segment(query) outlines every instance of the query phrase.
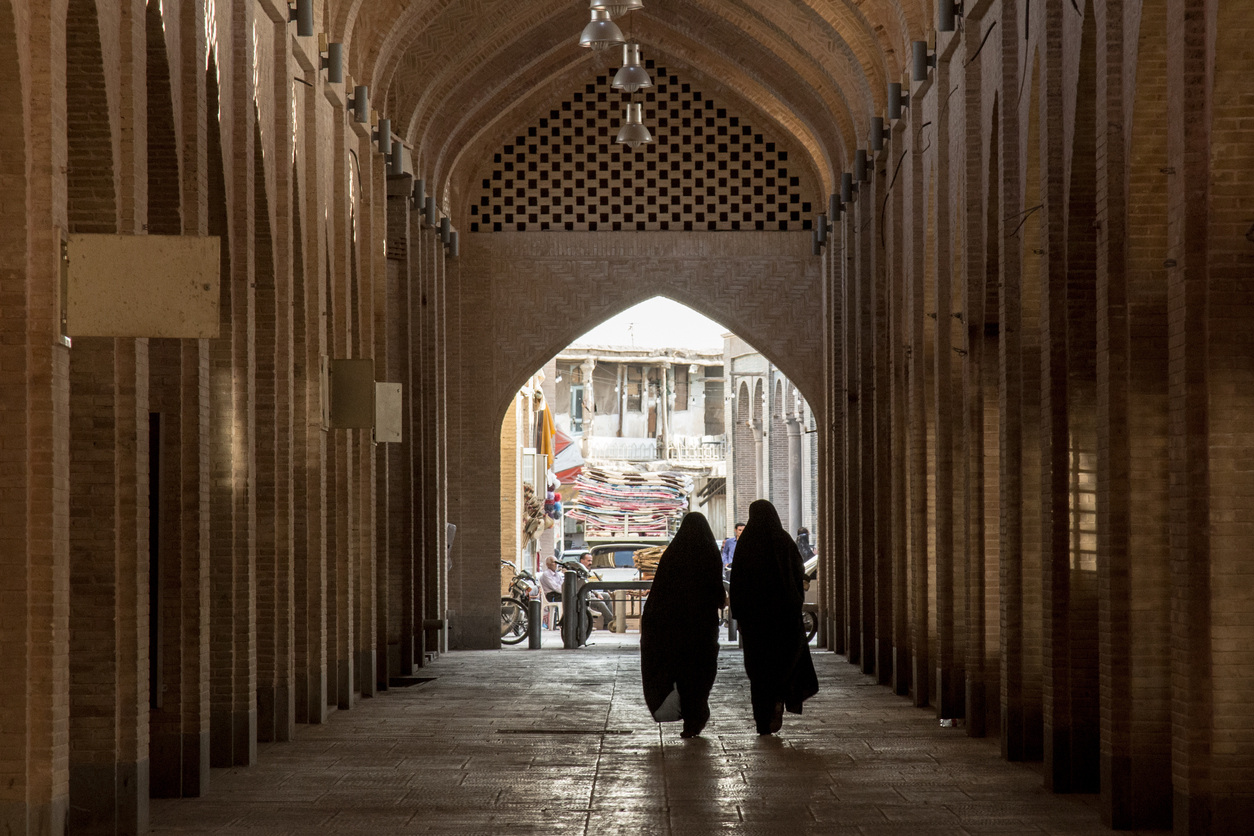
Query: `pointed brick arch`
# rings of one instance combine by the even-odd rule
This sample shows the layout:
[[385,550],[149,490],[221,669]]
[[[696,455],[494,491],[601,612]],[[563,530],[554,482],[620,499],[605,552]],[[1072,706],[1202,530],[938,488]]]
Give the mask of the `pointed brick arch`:
[[819,264],[809,255],[809,237],[804,233],[673,233],[663,237],[597,233],[498,233],[466,236],[466,255],[459,266],[463,293],[478,295],[493,311],[508,312],[507,321],[476,345],[491,365],[492,411],[501,415],[521,383],[543,363],[592,327],[631,306],[660,294],[716,320],[746,340],[780,368],[804,394],[818,392],[821,325],[821,308],[806,301],[818,294]]

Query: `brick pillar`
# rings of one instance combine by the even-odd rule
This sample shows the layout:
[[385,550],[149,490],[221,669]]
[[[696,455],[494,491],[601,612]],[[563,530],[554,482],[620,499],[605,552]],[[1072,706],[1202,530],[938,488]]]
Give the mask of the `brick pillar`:
[[[148,633],[147,629],[148,533],[148,442],[147,341],[134,339],[82,338],[70,356],[70,772],[70,827],[82,832],[137,833],[147,829],[148,769]],[[145,219],[146,195],[135,174],[146,153],[143,13],[135,20],[133,6],[115,10],[98,22],[94,4],[69,9],[66,37],[68,163],[67,206],[71,231],[85,233],[135,232]],[[112,107],[105,97],[106,69],[118,73],[119,99]],[[118,137],[111,136],[116,117]]]
[[[453,520],[450,515],[448,470],[449,418],[448,402],[451,388],[449,381],[449,360],[450,328],[457,328],[453,333],[464,334],[462,321],[453,322],[454,315],[461,312],[457,285],[449,283],[448,262],[437,230],[432,232],[432,254],[437,293],[436,342],[437,378],[436,407],[437,411],[436,432],[437,459],[436,464],[436,480],[438,553],[435,568],[435,576],[438,582],[438,596],[434,616],[445,623],[439,634],[439,651],[443,653],[449,650],[450,627],[447,620],[454,616],[449,611],[449,572],[450,558],[447,524],[458,521],[463,529],[472,524],[470,520]],[[494,421],[488,424],[495,430]]]
[[386,556],[381,552],[381,577],[386,578],[385,597],[381,596],[380,686],[384,685],[388,676],[412,676],[415,658],[415,575],[417,554],[415,522],[419,512],[414,499],[414,463],[416,447],[414,412],[418,402],[414,386],[412,340],[417,323],[411,312],[413,308],[410,241],[412,176],[388,178],[387,216],[388,256],[384,305],[386,328],[380,329],[384,337],[384,379],[402,384],[402,443],[383,446],[379,470],[381,486],[380,503],[388,510],[379,521],[379,527],[386,530],[386,537],[380,533],[380,549],[386,544]]
[[848,627],[846,526],[845,505],[848,494],[845,473],[847,464],[844,431],[848,403],[844,386],[845,345],[843,324],[847,298],[844,292],[846,222],[843,214],[830,220],[833,228],[828,237],[827,257],[824,265],[827,272],[828,305],[829,401],[831,405],[825,427],[829,465],[828,489],[829,523],[823,534],[825,544],[820,553],[825,555],[823,567],[828,605],[827,618],[829,633],[828,649],[845,655],[848,649]]
[[[254,114],[251,89],[251,32],[249,8],[234,17],[219,9],[219,31],[231,33],[231,41],[219,43],[222,89],[215,92],[216,71],[209,68],[210,170],[210,232],[224,236],[220,338],[211,342],[211,691],[211,761],[214,766],[251,765],[256,756],[256,612],[252,603],[256,566],[255,350],[254,227]],[[222,121],[215,126],[220,96]]]
[[[925,290],[927,233],[925,223],[928,190],[924,178],[924,167],[918,131],[908,133],[910,145],[908,177],[904,185],[908,195],[909,216],[905,221],[905,247],[909,256],[905,261],[905,300],[903,340],[906,344],[908,432],[907,444],[908,472],[909,567],[911,575],[910,616],[911,681],[914,705],[930,705],[933,678],[930,648],[928,499],[930,490],[928,481],[927,388],[928,378],[925,335],[926,309]],[[923,107],[917,96],[911,95],[909,118],[910,124],[921,124],[925,121]]]
[[[354,698],[354,612],[357,551],[352,529],[353,504],[353,430],[333,429],[327,434],[328,622],[327,646],[328,668],[327,704],[343,709],[352,709]],[[356,178],[347,151],[354,138],[342,121],[335,121],[330,148],[339,150],[329,160],[333,173],[330,197],[332,206],[345,208],[329,217],[328,244],[327,328],[329,353],[334,360],[351,358],[354,271],[353,232],[350,211],[349,176]]]
[[[938,655],[934,661],[937,716],[942,719],[963,718],[965,693],[961,654],[957,646],[961,636],[957,624],[959,591],[956,587],[957,558],[955,551],[957,509],[955,505],[955,434],[961,425],[955,399],[960,372],[954,370],[956,355],[953,349],[954,278],[952,237],[956,231],[951,223],[950,134],[949,123],[954,109],[946,107],[932,95],[930,112],[934,120],[932,145],[935,158],[933,197],[929,202],[934,240],[933,250],[935,283],[935,307],[926,312],[934,322],[935,343],[933,361],[935,380],[934,425],[935,444],[934,487],[935,527],[936,638]],[[949,90],[949,60],[940,60],[934,75],[932,92]]]
[[294,586],[294,698],[296,723],[323,723],[327,713],[327,445],[322,423],[323,394],[321,370],[327,347],[323,315],[326,303],[325,228],[320,220],[325,203],[324,178],[317,176],[323,157],[316,113],[324,94],[320,74],[307,73],[316,77],[312,86],[299,85],[296,99],[298,131],[297,157],[293,167],[295,196],[292,223],[294,380],[293,385],[293,494],[295,498],[293,566]]
[[[870,558],[874,566],[873,609],[875,627],[871,651],[875,673],[881,685],[893,682],[893,598],[894,584],[892,515],[893,511],[892,446],[892,374],[891,347],[894,341],[891,322],[890,286],[886,220],[877,212],[868,233],[871,237],[870,319],[871,337],[869,348],[871,363],[872,396],[866,406],[870,413],[870,426],[872,430],[870,463],[874,474],[873,495],[869,524],[872,547]],[[871,161],[875,203],[883,209],[892,172],[891,155],[885,152]]]
[[1254,163],[1248,141],[1249,100],[1243,78],[1249,63],[1238,58],[1254,31],[1254,11],[1246,4],[1171,2],[1167,6],[1168,60],[1168,227],[1171,537],[1172,762],[1174,831],[1184,834],[1216,834],[1246,831],[1254,814],[1253,755],[1247,741],[1254,717],[1247,686],[1254,663],[1254,631],[1250,618],[1249,546],[1254,507],[1254,437],[1250,417],[1254,408],[1254,348],[1248,340],[1254,311],[1248,284],[1254,271],[1254,230],[1250,226]]
[[990,195],[998,167],[987,159],[995,153],[995,128],[992,143],[983,136],[983,91],[980,83],[982,68],[976,39],[968,38],[964,42],[962,71],[964,172],[961,200],[964,282],[961,299],[963,332],[960,342],[964,355],[962,386],[962,429],[955,441],[961,446],[956,465],[963,495],[962,520],[965,544],[965,709],[967,734],[977,738],[987,734],[991,687],[988,666],[988,623],[995,620],[987,607],[986,570],[990,563],[987,548],[989,534],[998,531],[996,516],[986,515],[986,500],[996,487],[986,484],[985,431],[986,402],[984,384],[987,359],[986,324],[991,314],[994,324],[997,312],[988,310],[988,289],[996,290],[996,262],[989,249],[996,246],[996,229],[990,230],[987,218],[998,211]]
[[[1056,792],[1093,792],[1097,790],[1098,711],[1097,692],[1095,508],[1096,433],[1095,422],[1095,192],[1096,170],[1095,29],[1091,15],[1086,18],[1080,52],[1079,79],[1075,90],[1064,90],[1063,39],[1061,16],[1049,16],[1042,78],[1044,82],[1042,168],[1048,173],[1041,185],[1045,234],[1040,308],[1041,376],[1041,556],[1043,564],[1043,690],[1045,786]],[[1074,132],[1069,155],[1066,138],[1056,127],[1063,119],[1065,96],[1075,100]],[[1070,157],[1070,182],[1060,175]]]
[[846,259],[842,291],[845,305],[842,320],[842,334],[844,351],[843,390],[847,404],[844,425],[845,471],[845,496],[846,612],[847,658],[850,664],[861,665],[863,648],[862,597],[863,580],[861,503],[865,497],[862,492],[861,465],[861,428],[862,412],[859,404],[861,391],[860,360],[858,335],[861,316],[862,255],[863,251],[861,227],[867,215],[859,206],[867,201],[859,195],[854,203],[848,206],[848,220],[845,230]]
[[[870,171],[870,179],[864,184],[857,205],[856,262],[856,319],[857,448],[850,456],[856,456],[858,480],[854,489],[858,496],[857,515],[851,524],[859,529],[859,548],[851,551],[851,557],[859,561],[859,583],[855,588],[860,612],[859,619],[861,625],[859,659],[864,674],[876,673],[877,620],[876,597],[878,574],[876,527],[877,512],[876,431],[875,345],[878,231],[878,178]],[[875,168],[873,159],[867,163],[869,169]]]
[[891,643],[891,684],[894,694],[905,697],[910,693],[912,666],[910,643],[909,537],[910,533],[909,509],[908,408],[907,320],[906,316],[907,252],[904,212],[909,178],[903,176],[906,135],[905,124],[900,122],[892,137],[887,158],[890,174],[886,188],[886,219],[883,232],[886,240],[885,269],[887,286],[885,300],[887,308],[884,335],[887,342],[886,361],[888,368],[887,416],[889,457],[884,473],[889,486],[890,514],[888,536],[891,583],[889,606],[891,610],[890,633],[881,638]]
[[[375,442],[372,430],[362,430],[357,432],[359,449],[359,516],[358,523],[360,558],[359,607],[357,629],[357,685],[361,694],[368,697],[377,694],[378,667],[381,660],[376,651],[378,608],[378,591],[386,585],[386,574],[380,579],[378,560],[380,555],[386,553],[386,540],[377,543],[376,514],[381,510],[378,504]],[[377,318],[385,312],[376,308],[387,300],[378,298],[379,293],[386,294],[386,282],[383,275],[384,254],[378,245],[387,235],[386,216],[387,203],[384,159],[377,151],[378,145],[368,138],[361,151],[363,163],[363,212],[364,228],[359,247],[361,261],[360,286],[358,297],[358,350],[361,356],[374,358],[376,363],[376,380],[383,380],[380,367],[386,364],[384,345],[378,341],[383,329],[376,330]]]
[[[1142,6],[1138,42],[1124,41],[1131,13],[1122,1],[1097,9],[1098,104],[1108,115],[1107,128],[1097,132],[1097,154],[1107,162],[1098,168],[1098,222],[1106,234],[1098,237],[1097,311],[1098,323],[1098,551],[1102,718],[1100,768],[1103,822],[1117,828],[1169,828],[1171,821],[1170,565],[1167,373],[1168,358],[1166,289],[1167,197],[1161,162],[1167,160],[1166,110],[1156,104],[1166,99],[1166,1]],[[1136,50],[1135,90],[1124,70],[1125,53]],[[1125,139],[1124,123],[1132,118],[1130,146]]]

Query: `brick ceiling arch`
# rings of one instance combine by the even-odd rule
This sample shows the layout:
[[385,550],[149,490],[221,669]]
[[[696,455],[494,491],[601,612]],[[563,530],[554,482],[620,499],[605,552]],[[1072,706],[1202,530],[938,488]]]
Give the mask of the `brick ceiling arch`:
[[[873,114],[882,112],[887,80],[896,79],[908,62],[908,41],[923,37],[932,19],[933,0],[891,0],[867,4],[858,0],[646,0],[645,10],[627,17],[625,25],[653,54],[662,53],[671,64],[678,58],[718,79],[759,111],[764,111],[809,152],[825,183],[847,165]],[[347,45],[349,71],[376,91],[374,99],[415,144],[419,170],[442,189],[457,188],[458,167],[468,163],[464,149],[482,138],[508,133],[518,120],[512,110],[533,107],[525,93],[538,79],[544,85],[582,59],[575,39],[587,17],[587,4],[576,0],[327,0],[330,31]]]
[[[503,415],[509,401],[530,375],[589,329],[655,295],[670,298],[729,328],[777,366],[812,405],[821,404],[822,306],[808,303],[822,281],[818,263],[811,255],[806,233],[690,233],[661,240],[610,233],[575,233],[558,239],[521,233],[478,234],[461,261],[458,280],[491,301],[483,310],[508,312],[507,321],[479,323],[490,338],[476,342],[475,362],[485,364],[476,379],[488,386],[492,415]],[[512,278],[507,282],[499,280],[504,271]]]

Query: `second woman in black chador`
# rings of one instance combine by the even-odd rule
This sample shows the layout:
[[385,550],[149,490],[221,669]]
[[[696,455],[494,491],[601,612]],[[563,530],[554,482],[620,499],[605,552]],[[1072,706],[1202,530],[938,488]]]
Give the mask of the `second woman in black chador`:
[[674,538],[662,555],[641,618],[641,666],[644,695],[650,711],[659,722],[678,719],[674,714],[675,701],[683,721],[682,737],[694,737],[703,729],[709,717],[708,697],[716,677],[718,646],[718,612],[725,600],[720,553],[708,523],[702,514],[694,512],[686,516]]
[[803,569],[796,543],[784,532],[776,508],[765,499],[751,503],[748,523],[737,543],[731,572],[730,591],[732,614],[737,621],[741,634],[745,667],[750,683],[753,713],[758,733],[763,735],[780,731],[783,709],[800,715],[803,701],[818,692],[818,684],[802,623]]

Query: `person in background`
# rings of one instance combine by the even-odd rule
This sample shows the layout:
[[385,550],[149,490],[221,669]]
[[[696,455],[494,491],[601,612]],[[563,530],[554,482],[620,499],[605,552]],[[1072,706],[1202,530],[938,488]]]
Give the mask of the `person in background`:
[[683,720],[682,738],[694,738],[702,731],[710,716],[708,700],[717,672],[718,638],[718,610],[723,605],[725,596],[716,541],[704,515],[694,511],[685,517],[676,535],[659,559],[655,576],[641,616],[640,656],[643,690],[648,707],[656,722]]
[[815,551],[810,542],[809,530],[805,527],[799,527],[797,534],[797,547],[802,559],[803,564],[814,556]]
[[725,575],[732,564],[738,539],[745,528],[745,524],[737,522],[734,528],[734,536],[725,539],[722,546],[721,553],[721,558]]
[[[616,626],[612,609],[609,605],[610,597],[607,592],[600,590],[593,590],[588,593],[588,605],[591,610],[600,614],[602,618],[602,629],[607,629],[612,632],[616,632]],[[580,557],[580,562],[588,571],[590,579],[601,580],[592,570],[592,557],[590,552],[584,552]]]
[[800,715],[803,701],[818,692],[818,683],[802,622],[803,590],[803,568],[797,545],[783,528],[776,509],[768,500],[756,500],[750,507],[749,521],[737,545],[730,580],[731,605],[739,625],[745,668],[749,679],[752,709],[758,735],[767,735],[781,730],[784,710]]

